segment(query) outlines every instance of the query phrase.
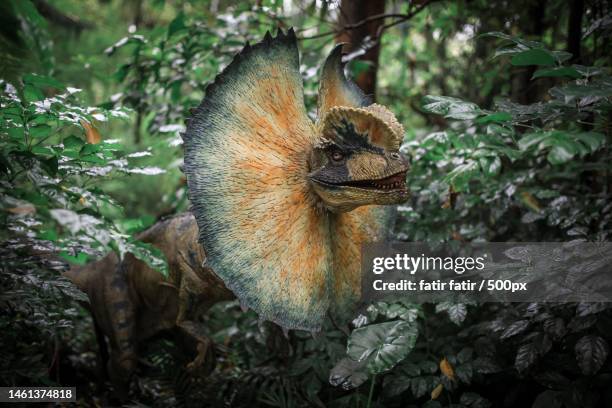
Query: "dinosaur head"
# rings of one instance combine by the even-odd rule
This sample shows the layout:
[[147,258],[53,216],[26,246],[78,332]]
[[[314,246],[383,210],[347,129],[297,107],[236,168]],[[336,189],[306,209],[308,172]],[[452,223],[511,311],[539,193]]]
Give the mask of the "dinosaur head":
[[327,208],[336,212],[350,211],[359,206],[374,204],[383,205],[403,203],[408,197],[408,190],[406,186],[406,173],[408,169],[408,163],[398,150],[403,131],[401,126],[387,109],[379,105],[371,105],[365,108],[334,107],[326,114],[321,127],[321,141],[314,146],[310,161],[311,172],[308,176],[312,186]]

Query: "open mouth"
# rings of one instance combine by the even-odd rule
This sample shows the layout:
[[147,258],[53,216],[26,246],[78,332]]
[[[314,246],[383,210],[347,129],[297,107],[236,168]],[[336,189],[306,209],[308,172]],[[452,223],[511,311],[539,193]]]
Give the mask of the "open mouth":
[[404,171],[381,179],[367,180],[348,181],[337,185],[355,187],[368,189],[387,190],[397,190],[406,188],[406,172]]

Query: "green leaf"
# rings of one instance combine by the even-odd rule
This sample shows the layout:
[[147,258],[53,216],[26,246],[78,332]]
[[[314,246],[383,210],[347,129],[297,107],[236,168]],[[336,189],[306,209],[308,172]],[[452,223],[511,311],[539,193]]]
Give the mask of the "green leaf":
[[526,48],[542,48],[543,44],[539,42],[526,40],[522,39],[522,38],[506,34],[502,32],[488,32],[479,35],[479,37],[494,37],[510,41],[518,45],[522,45]]
[[531,342],[523,345],[518,349],[515,360],[515,368],[520,372],[524,372],[528,368],[537,360],[538,354],[535,344]]
[[431,378],[427,377],[419,377],[411,379],[411,390],[415,398],[419,398],[425,395],[430,388]]
[[97,154],[90,154],[86,155],[80,154],[79,156],[82,161],[90,163],[98,164],[102,165],[107,164],[108,161],[101,157]]
[[45,99],[45,97],[42,91],[38,88],[37,87],[30,84],[26,84],[23,89],[23,95],[24,99],[28,102],[32,102],[39,101]]
[[443,115],[448,118],[463,120],[467,120],[474,119],[482,114],[482,112],[476,104],[452,97],[428,95],[423,98],[423,109],[428,112]]
[[605,141],[605,135],[601,133],[595,132],[580,132],[582,133],[573,134],[572,136],[584,144],[589,148],[591,152],[593,152],[603,145]]
[[579,367],[585,375],[592,375],[598,372],[605,362],[609,353],[609,347],[606,341],[601,337],[593,335],[587,335],[578,340],[575,346],[576,359]]
[[186,28],[186,26],[184,22],[185,18],[184,14],[181,12],[175,17],[169,25],[168,30],[168,38],[172,37],[174,34]]
[[457,191],[463,191],[474,172],[478,170],[478,163],[473,160],[469,160],[465,163],[461,164],[457,166],[450,172],[447,175],[444,179],[444,182],[448,183],[452,183]]
[[155,217],[150,215],[147,215],[137,218],[121,220],[120,223],[122,228],[126,233],[131,234],[139,232],[152,225],[155,221]]
[[521,45],[516,45],[518,46],[514,46],[503,48],[497,49],[493,55],[493,59],[494,59],[500,56],[512,56],[529,49],[529,48],[526,47]]
[[479,159],[480,166],[484,174],[488,176],[493,176],[499,173],[501,166],[501,159],[497,156],[493,157],[483,157]]
[[547,156],[547,160],[553,165],[560,164],[564,163],[570,160],[575,156],[576,152],[567,147],[569,145],[557,145],[552,148]]
[[467,315],[467,308],[465,304],[461,303],[457,303],[448,308],[447,313],[451,321],[457,325],[460,325],[465,319]]
[[602,67],[575,65],[571,66],[582,75],[585,77],[589,78],[592,76],[597,76],[605,73],[606,69]]
[[368,378],[366,367],[365,368],[366,361],[356,361],[349,358],[342,358],[331,370],[329,378],[329,383],[334,386],[340,386],[345,390],[353,389],[364,383]]
[[612,96],[612,85],[608,83],[598,82],[592,82],[588,84],[568,84],[562,87],[557,87],[553,88],[566,98],[577,97],[593,97],[597,96],[602,97],[608,97]]
[[47,136],[50,135],[53,130],[52,126],[47,125],[43,124],[32,127],[29,128],[29,135],[35,138],[42,138]]
[[51,148],[47,146],[35,146],[30,150],[35,154],[45,156],[55,156],[55,151]]
[[535,145],[540,143],[544,140],[550,136],[548,132],[533,132],[535,133],[530,133],[523,136],[518,142],[519,150],[524,151]]
[[400,320],[371,325],[356,329],[351,334],[348,340],[347,353],[350,358],[357,361],[362,361],[369,358],[368,368],[371,373],[380,373],[390,369],[405,358],[414,347],[418,334],[418,329],[416,323],[410,323],[406,321]]
[[511,60],[511,64],[517,66],[541,65],[546,66],[551,66],[555,64],[555,59],[553,55],[548,51],[543,49],[531,49],[519,53],[513,56]]
[[24,130],[23,126],[19,126],[17,127],[11,127],[6,129],[7,134],[9,135],[11,139],[15,140],[20,141],[24,139]]
[[65,87],[62,83],[51,77],[42,75],[34,74],[28,74],[23,77],[24,83],[33,85],[39,87],[51,87],[56,89],[61,90],[65,89]]
[[461,395],[460,400],[461,405],[472,408],[489,408],[492,404],[487,400],[478,394],[473,392],[466,392]]
[[81,148],[85,143],[82,139],[76,136],[72,135],[70,135],[62,141],[63,144],[65,149],[81,149]]
[[567,77],[571,78],[576,79],[582,78],[582,74],[572,67],[557,67],[553,68],[545,68],[539,69],[533,74],[532,79],[544,77]]
[[84,253],[80,252],[75,255],[77,256],[73,256],[68,253],[69,252],[63,251],[58,255],[62,258],[73,264],[81,265],[85,265],[86,264],[88,260],[88,256]]
[[84,144],[80,151],[81,156],[82,155],[87,155],[98,152],[102,149],[101,148],[100,144]]
[[122,82],[127,76],[132,65],[128,64],[122,64],[117,70],[113,75],[113,76],[117,82]]
[[507,122],[512,120],[512,116],[510,113],[504,112],[497,112],[495,113],[489,114],[481,117],[476,120],[476,123],[483,124],[485,124],[493,122]]
[[557,62],[560,64],[564,62],[570,60],[573,55],[572,53],[565,51],[552,51],[552,54]]

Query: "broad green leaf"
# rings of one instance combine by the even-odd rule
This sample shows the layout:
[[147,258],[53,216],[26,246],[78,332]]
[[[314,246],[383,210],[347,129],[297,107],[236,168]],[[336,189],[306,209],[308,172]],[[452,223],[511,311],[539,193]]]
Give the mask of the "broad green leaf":
[[532,79],[544,77],[567,77],[575,79],[582,78],[582,74],[572,67],[557,67],[555,68],[545,68],[539,69],[533,74]]
[[541,65],[546,66],[551,66],[555,64],[555,59],[553,55],[548,51],[543,49],[531,49],[519,53],[513,56],[511,60],[511,64],[517,66]]
[[552,51],[552,54],[558,63],[560,64],[569,60],[570,60],[573,54],[566,51]]
[[155,221],[155,217],[150,215],[146,215],[138,218],[136,218],[121,220],[120,223],[122,228],[126,233],[131,234],[139,232],[152,225]]
[[533,132],[535,133],[530,133],[523,136],[518,142],[519,150],[524,151],[535,145],[540,143],[544,140],[550,136],[548,132]]
[[354,330],[351,334],[348,340],[347,353],[350,358],[356,361],[362,361],[369,358],[368,368],[371,373],[380,373],[390,369],[407,356],[415,345],[418,334],[418,329],[416,323],[410,323],[406,321],[400,320],[371,325]]
[[462,303],[453,304],[453,305],[447,309],[447,313],[451,321],[457,325],[460,325],[465,319],[467,315],[467,306]]
[[601,82],[592,82],[588,84],[568,84],[562,87],[558,87],[552,88],[557,91],[566,98],[571,97],[593,97],[597,96],[602,97],[608,97],[612,96],[612,84]]
[[116,79],[117,82],[121,82],[126,78],[129,73],[130,68],[130,64],[122,64],[113,75],[114,79]]
[[23,78],[24,83],[33,85],[39,87],[51,87],[56,89],[61,90],[65,89],[65,87],[62,83],[51,77],[42,75],[34,74],[26,74]]
[[168,27],[168,38],[172,37],[174,34],[186,28],[184,20],[185,20],[185,15],[181,12],[172,20]]
[[523,372],[533,364],[536,360],[538,356],[536,345],[532,342],[530,342],[521,346],[518,350],[515,359],[515,367],[519,372]]
[[493,122],[507,122],[512,120],[512,116],[510,113],[504,112],[495,112],[497,113],[488,114],[477,119],[476,122],[477,123],[481,124],[485,124]]
[[584,144],[589,147],[590,151],[593,152],[603,145],[605,141],[605,135],[601,133],[595,132],[580,132],[582,133],[573,134],[572,136]]
[[65,149],[80,149],[85,143],[82,139],[76,136],[72,135],[69,136],[63,140],[63,144]]
[[498,174],[501,168],[501,162],[500,157],[496,156],[494,157],[483,157],[479,159],[480,165],[484,174],[488,176],[492,176]]
[[106,165],[108,161],[102,157],[101,157],[97,154],[90,154],[86,155],[80,154],[79,156],[81,160],[85,162],[104,165],[105,163]]
[[43,93],[39,88],[35,86],[30,84],[26,84],[23,89],[23,93],[24,99],[28,102],[32,102],[39,101],[45,99],[45,97]]
[[522,45],[517,45],[515,46],[508,47],[504,48],[501,48],[496,50],[492,58],[496,58],[502,56],[512,56],[529,49],[529,48]]
[[480,37],[493,37],[502,39],[510,41],[516,44],[521,45],[527,48],[542,48],[543,44],[539,42],[527,40],[522,39],[522,38],[506,34],[502,32],[489,32],[478,35]]
[[606,361],[609,353],[609,347],[606,341],[601,337],[593,335],[587,335],[578,340],[575,346],[576,359],[579,367],[585,375],[592,375],[597,373]]
[[459,104],[464,102],[459,99],[451,97],[430,95],[426,95],[423,99],[422,106],[424,110],[428,112],[437,114],[444,115],[448,112],[449,107],[453,104]]
[[54,129],[50,126],[45,124],[41,124],[41,125],[34,126],[29,128],[29,135],[35,138],[42,138],[47,136],[51,134],[53,130]]
[[585,77],[590,78],[590,77],[600,75],[605,73],[607,68],[601,67],[590,66],[576,65],[571,66],[582,75]]
[[425,395],[429,390],[431,388],[432,382],[430,377],[418,377],[411,379],[411,390],[414,397],[419,398]]
[[474,160],[469,160],[465,163],[457,166],[444,178],[444,181],[448,183],[453,185],[457,191],[463,191],[467,183],[472,176],[474,172],[478,170],[478,163]]
[[86,264],[88,260],[88,256],[84,253],[83,252],[79,252],[74,256],[65,251],[63,251],[58,255],[62,258],[73,264],[81,265],[85,265]]
[[33,146],[31,150],[34,154],[46,156],[55,156],[55,151],[51,148],[47,146]]
[[552,148],[547,156],[547,160],[552,164],[561,164],[566,162],[570,160],[575,156],[576,152],[568,148],[568,145],[557,145]]
[[331,370],[329,378],[329,383],[333,386],[340,386],[345,390],[349,390],[358,387],[368,379],[368,373],[366,367],[367,361],[356,361],[349,358],[342,358]]
[[84,144],[80,151],[81,156],[82,155],[86,155],[99,152],[102,148],[99,144]]
[[463,120],[468,120],[473,119],[481,115],[482,111],[475,103],[467,102],[457,98],[442,96],[426,95],[423,100],[423,109],[428,112],[443,115],[448,118]]
[[24,130],[23,126],[19,126],[17,127],[11,127],[6,129],[7,134],[14,140],[23,140],[24,136]]

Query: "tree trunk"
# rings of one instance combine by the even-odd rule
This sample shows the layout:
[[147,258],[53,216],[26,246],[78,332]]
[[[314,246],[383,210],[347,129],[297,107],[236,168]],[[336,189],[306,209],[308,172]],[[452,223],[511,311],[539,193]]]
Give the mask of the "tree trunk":
[[[535,65],[527,67],[519,67],[513,76],[512,83],[512,96],[515,101],[522,104],[529,104],[535,102],[540,98],[544,88],[539,82],[530,81],[536,69]],[[529,2],[525,3],[526,10],[519,20],[519,26],[520,32],[524,34],[529,40],[541,41],[545,28],[546,0],[535,2]]]
[[570,12],[568,20],[567,41],[567,51],[572,53],[572,62],[577,63],[581,60],[581,48],[582,26],[582,20],[584,12],[584,0],[572,0],[570,8]]
[[374,45],[368,48],[366,52],[357,59],[370,63],[367,69],[359,73],[355,79],[358,86],[368,95],[375,99],[376,85],[376,80],[380,47],[379,37],[377,38],[378,31],[383,23],[383,19],[380,19],[362,24],[353,29],[342,29],[348,25],[356,24],[372,16],[385,13],[385,0],[342,0],[339,12],[338,23],[338,27],[340,31],[336,37],[336,42],[344,42],[348,43],[345,47],[344,52],[352,52],[364,47],[364,40],[368,37],[376,42]]

